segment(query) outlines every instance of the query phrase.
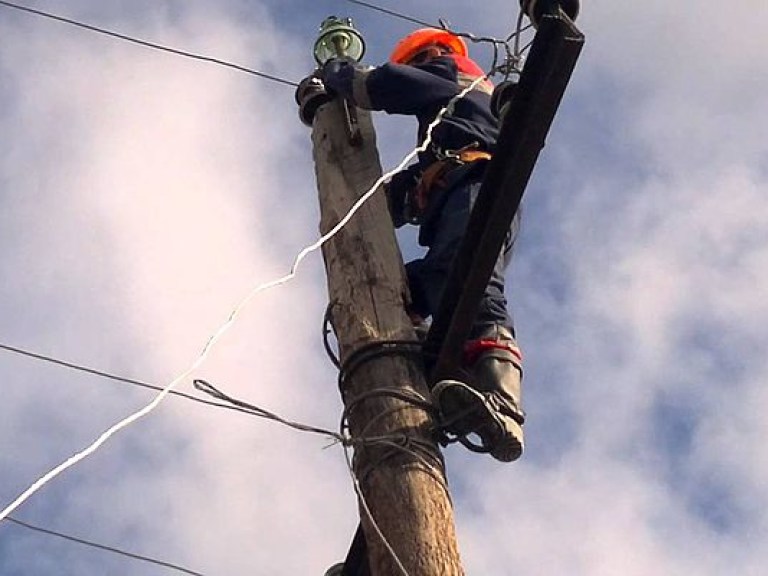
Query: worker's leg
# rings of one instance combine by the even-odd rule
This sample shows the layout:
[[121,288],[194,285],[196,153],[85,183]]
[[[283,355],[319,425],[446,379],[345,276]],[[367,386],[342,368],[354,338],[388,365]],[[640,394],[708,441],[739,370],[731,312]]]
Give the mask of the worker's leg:
[[[507,266],[516,234],[517,217],[500,254],[479,307],[477,318],[472,330],[470,345],[476,345],[475,354],[467,366],[472,376],[465,381],[443,381],[434,386],[433,393],[448,430],[459,436],[474,434],[480,437],[482,445],[496,459],[507,462],[517,459],[521,455],[523,447],[522,425],[524,417],[521,405],[521,363],[504,292],[504,273]],[[423,316],[436,311],[455,256],[460,246],[479,185],[474,184],[463,189],[451,191],[435,226],[429,251],[423,259],[407,265],[408,273],[415,304]]]
[[[481,438],[484,446],[490,449],[491,455],[498,460],[509,462],[519,458],[523,450],[523,426],[525,415],[522,406],[522,356],[512,333],[503,326],[495,326],[480,334],[478,339],[468,343],[467,366],[473,374],[472,388],[483,396],[485,402],[491,407],[495,417],[492,421],[487,419],[474,430]],[[464,398],[466,404],[466,392]]]
[[[428,251],[424,258],[409,262],[406,267],[412,299],[412,311],[423,317],[431,316],[436,312],[455,257],[460,247],[469,219],[472,206],[481,186],[479,182],[466,184],[448,192],[439,214],[429,223],[430,229]],[[507,301],[504,294],[504,274],[514,240],[514,234],[510,233],[498,260],[479,306],[472,338],[493,325],[501,325],[513,332],[512,321],[507,310]]]

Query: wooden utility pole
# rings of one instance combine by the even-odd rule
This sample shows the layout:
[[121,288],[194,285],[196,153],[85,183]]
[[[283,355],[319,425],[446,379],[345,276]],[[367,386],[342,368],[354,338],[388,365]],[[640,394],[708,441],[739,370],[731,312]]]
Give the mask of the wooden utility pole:
[[[462,576],[451,506],[441,453],[432,438],[433,418],[427,409],[398,396],[415,392],[428,399],[428,392],[419,358],[396,347],[383,354],[375,342],[415,340],[413,329],[404,309],[405,279],[403,266],[383,192],[376,193],[340,232],[323,246],[334,329],[338,340],[341,360],[348,372],[342,392],[347,409],[351,435],[356,440],[354,469],[373,519],[409,576]],[[325,233],[341,220],[355,201],[379,179],[381,170],[370,113],[357,111],[361,142],[351,145],[342,101],[337,99],[319,108],[314,120],[312,137],[321,210],[321,231]],[[360,503],[360,515],[367,543],[371,576],[400,576],[402,571]],[[375,442],[359,441],[373,438],[387,439]]]

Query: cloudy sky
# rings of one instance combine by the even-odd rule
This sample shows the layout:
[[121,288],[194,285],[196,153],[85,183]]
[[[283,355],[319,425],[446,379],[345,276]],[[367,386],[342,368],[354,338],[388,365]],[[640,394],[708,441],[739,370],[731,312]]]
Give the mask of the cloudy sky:
[[[526,195],[525,218],[508,289],[526,359],[527,454],[510,466],[451,447],[446,453],[463,561],[468,575],[759,575],[768,563],[768,355],[768,208],[762,198],[768,182],[768,42],[763,28],[768,8],[763,0],[623,3],[587,1],[580,22],[588,43]],[[251,288],[287,273],[297,252],[317,238],[318,208],[308,131],[298,120],[291,87],[237,71],[144,48],[0,6],[0,343],[162,386],[184,371]],[[344,556],[358,519],[355,498],[339,447],[262,420],[172,397],[150,415],[114,437],[92,456],[52,481],[12,513],[14,519],[178,564],[205,575],[318,574]],[[393,43],[415,25],[341,0],[68,0],[24,0],[24,4],[154,42],[229,61],[296,82],[312,69],[311,46],[319,22],[328,14],[351,15],[368,40],[367,63],[381,63]],[[326,296],[321,259],[314,254],[291,283],[253,298],[196,374],[234,395],[302,422],[335,429],[342,405],[318,335]],[[9,504],[34,481],[153,398],[153,393],[0,349],[0,508]],[[172,571],[43,535],[6,521],[0,524],[0,574],[25,576],[162,575]],[[517,17],[515,1],[380,3],[428,22],[443,17],[455,27],[482,35],[507,36]],[[409,120],[377,117],[384,168],[394,166],[413,146]],[[194,394],[188,377],[179,389]]]

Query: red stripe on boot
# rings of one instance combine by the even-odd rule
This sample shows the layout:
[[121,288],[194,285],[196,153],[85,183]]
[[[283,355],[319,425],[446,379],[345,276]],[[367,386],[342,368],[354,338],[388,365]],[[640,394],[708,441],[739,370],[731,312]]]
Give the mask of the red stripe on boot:
[[496,340],[485,340],[481,339],[468,341],[465,345],[464,352],[464,359],[465,365],[470,366],[474,364],[482,353],[488,350],[497,349],[509,351],[512,355],[516,357],[519,362],[522,363],[522,354],[520,349],[510,343]]

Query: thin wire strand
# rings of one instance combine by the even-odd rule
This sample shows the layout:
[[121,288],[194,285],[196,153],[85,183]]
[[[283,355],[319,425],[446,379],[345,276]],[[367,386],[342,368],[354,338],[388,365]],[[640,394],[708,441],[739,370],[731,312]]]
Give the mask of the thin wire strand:
[[192,384],[200,391],[248,411],[255,416],[274,421],[293,429],[304,432],[325,436],[336,442],[346,443],[349,440],[347,438],[333,431],[289,420],[267,410],[246,402],[237,399],[226,394],[205,380],[197,379]]
[[[0,349],[9,352],[17,354],[77,371],[100,377],[106,379],[154,391],[161,392],[164,387],[134,379],[128,378],[74,363],[0,343]],[[221,403],[194,396],[180,391],[172,390],[169,394],[205,405],[234,411],[250,415],[254,415],[251,410],[225,403]]]
[[381,530],[374,518],[371,510],[363,493],[362,488],[354,472],[354,468],[350,454],[350,448],[345,446],[345,458],[352,481],[353,487],[368,518],[371,524],[387,550],[389,552],[397,566],[404,576],[409,576],[409,572],[402,563],[398,556]]
[[[452,29],[449,23],[443,19],[439,19],[437,24],[415,18],[394,10],[385,8],[370,2],[358,0],[346,0],[347,2],[357,5],[397,18],[426,27],[435,28],[441,28],[459,37],[465,38],[474,43],[488,43],[492,45],[494,56],[490,75],[503,70],[506,80],[514,72],[519,73],[521,58],[528,46],[519,51],[519,37],[525,31],[531,28],[532,24],[522,26],[523,13],[520,9],[516,28],[505,40],[484,36],[478,36],[472,33],[459,31]],[[506,68],[497,66],[500,48],[504,49],[507,61]],[[510,48],[509,43],[515,39],[515,48]]]
[[329,359],[336,369],[341,370],[341,363],[339,357],[334,351],[329,341],[328,337],[332,332],[332,308],[334,304],[333,302],[329,302],[324,313],[322,331],[322,339],[325,351]]
[[9,2],[0,0],[0,5],[70,25],[101,34],[146,47],[197,60],[215,64],[233,69],[282,84],[297,87],[298,83],[273,75],[265,73],[240,65],[223,60],[194,53],[166,46],[126,35],[54,14]]
[[102,550],[122,556],[160,566],[186,574],[194,576],[205,576],[204,574],[185,568],[181,566],[142,555],[130,552],[114,547],[101,544],[31,524],[9,516],[3,519],[6,521],[32,531],[45,534],[86,546]]
[[347,2],[364,7],[413,23],[428,27],[434,27],[434,24],[411,17],[393,10],[387,9],[368,2],[366,2],[359,0],[346,0]]

